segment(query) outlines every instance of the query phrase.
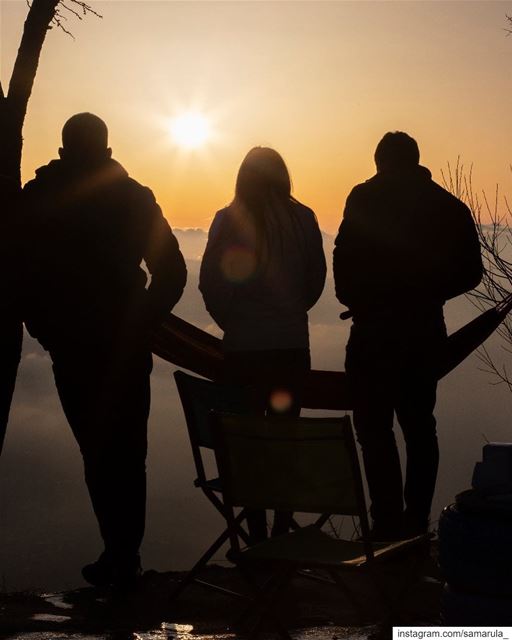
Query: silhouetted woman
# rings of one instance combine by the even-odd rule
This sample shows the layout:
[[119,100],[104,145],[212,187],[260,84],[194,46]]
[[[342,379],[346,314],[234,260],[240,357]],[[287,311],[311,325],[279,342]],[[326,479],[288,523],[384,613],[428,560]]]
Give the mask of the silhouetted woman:
[[[296,415],[300,413],[302,384],[310,366],[308,323],[307,311],[316,303],[323,289],[326,271],[321,235],[314,212],[292,197],[290,176],[282,157],[272,148],[256,147],[249,151],[239,169],[233,203],[217,213],[211,226],[200,272],[200,287],[207,309],[224,332],[223,342],[228,379],[256,388],[262,409],[272,414]],[[257,512],[248,522],[253,542],[266,537],[266,524],[263,512]],[[273,536],[287,531],[290,517],[283,514],[275,514]]]

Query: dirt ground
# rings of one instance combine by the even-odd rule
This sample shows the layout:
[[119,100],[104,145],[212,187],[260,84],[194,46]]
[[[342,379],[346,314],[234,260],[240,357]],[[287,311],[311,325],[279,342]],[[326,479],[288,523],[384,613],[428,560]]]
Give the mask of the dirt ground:
[[[20,593],[0,595],[0,639],[16,640],[228,640],[242,636],[237,619],[245,608],[245,602],[193,583],[176,600],[169,597],[184,574],[147,571],[136,589],[126,593],[90,588],[55,594]],[[364,576],[350,574],[347,581],[358,607],[338,587],[301,575],[296,577],[285,593],[278,609],[279,616],[292,635],[299,640],[362,640],[377,638],[384,640],[391,637],[391,626],[380,624],[386,615],[386,609],[381,600],[379,591],[390,596],[396,593],[414,559],[388,565],[378,573],[379,590]],[[415,582],[407,587],[397,601],[399,611],[390,624],[433,625],[439,624],[439,602],[442,586],[435,559],[426,554],[419,559],[420,568]],[[240,593],[249,593],[237,569],[211,566],[201,575],[201,579]],[[269,638],[272,634],[265,632],[261,636]]]

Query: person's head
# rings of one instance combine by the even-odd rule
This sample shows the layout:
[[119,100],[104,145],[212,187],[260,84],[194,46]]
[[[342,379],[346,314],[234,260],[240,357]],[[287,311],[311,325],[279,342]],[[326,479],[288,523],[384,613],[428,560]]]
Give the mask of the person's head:
[[77,164],[89,165],[96,164],[111,157],[111,150],[108,146],[108,130],[105,122],[95,115],[87,112],[74,115],[66,121],[62,130],[62,146],[59,150],[59,154],[61,158]]
[[290,199],[291,191],[291,183],[289,173],[282,156],[272,148],[264,147],[254,147],[247,154],[241,164],[236,181],[235,194],[236,200],[243,203],[248,209],[254,211],[263,205],[271,203],[274,199],[285,200]]
[[420,155],[418,146],[416,141],[406,133],[399,131],[386,133],[377,146],[374,157],[378,172],[395,171],[401,171],[411,169],[418,166]]

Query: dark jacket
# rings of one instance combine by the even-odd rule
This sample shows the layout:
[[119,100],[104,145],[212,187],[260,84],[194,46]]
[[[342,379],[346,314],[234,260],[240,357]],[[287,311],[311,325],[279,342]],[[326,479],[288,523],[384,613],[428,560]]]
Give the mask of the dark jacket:
[[296,201],[290,201],[289,206],[275,211],[268,221],[268,237],[265,254],[257,262],[257,237],[246,213],[237,213],[236,207],[232,206],[218,212],[211,226],[201,266],[199,286],[208,311],[224,331],[224,349],[232,351],[278,349],[309,348],[307,311],[317,302],[325,285],[326,267],[321,235],[315,215],[312,210]]
[[[26,242],[26,284],[25,315],[27,329],[47,348],[58,348],[70,341],[84,343],[104,342],[144,332],[148,333],[162,321],[181,297],[186,281],[186,267],[176,239],[149,189],[140,185],[114,160],[105,161],[93,169],[76,168],[61,160],[55,160],[36,171],[36,178],[24,186]],[[147,277],[142,260],[151,276],[150,286],[146,289]]]
[[398,173],[379,173],[366,182],[355,187],[347,199],[344,215],[335,243],[334,258],[334,275],[337,298],[353,312],[355,319],[410,308],[440,309],[444,302],[477,286],[482,276],[482,266],[478,236],[468,207],[432,180],[428,170],[420,166],[410,171]]

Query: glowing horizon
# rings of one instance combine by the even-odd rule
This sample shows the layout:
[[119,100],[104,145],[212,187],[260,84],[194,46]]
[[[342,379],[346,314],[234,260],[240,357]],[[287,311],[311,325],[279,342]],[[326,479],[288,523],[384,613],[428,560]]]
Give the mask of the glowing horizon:
[[[323,228],[332,234],[337,229],[350,188],[374,174],[373,151],[380,137],[388,130],[404,130],[418,140],[423,164],[430,168],[436,181],[441,182],[441,170],[460,156],[467,167],[473,165],[474,188],[493,194],[497,182],[505,193],[510,182],[511,137],[507,130],[512,92],[510,73],[512,40],[505,37],[507,4],[502,2],[316,2],[190,2],[94,2],[94,6],[104,17],[69,22],[75,41],[57,29],[48,32],[26,120],[22,180],[29,180],[37,167],[56,157],[62,124],[73,112],[94,111],[108,123],[114,155],[135,179],[151,188],[173,226],[207,228],[216,211],[232,200],[236,171],[249,148],[256,145],[272,146],[282,154],[291,172],[295,196],[315,211]],[[15,56],[26,11],[24,2],[2,0],[1,46],[2,80],[6,82]],[[194,110],[207,121],[211,133],[202,132],[200,141],[176,143],[169,132],[169,120]]]

